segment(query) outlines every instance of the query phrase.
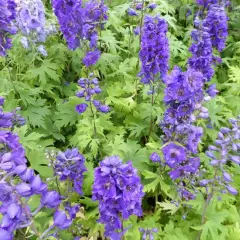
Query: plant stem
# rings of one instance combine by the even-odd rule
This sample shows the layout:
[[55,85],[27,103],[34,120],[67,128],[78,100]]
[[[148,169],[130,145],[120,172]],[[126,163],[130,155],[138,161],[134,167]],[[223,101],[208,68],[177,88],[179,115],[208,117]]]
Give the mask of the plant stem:
[[6,64],[9,74],[9,78],[11,82],[16,95],[20,98],[20,96],[18,92],[15,87],[13,80],[13,76],[9,67],[10,60],[8,60],[8,56],[6,56],[6,63],[8,64]]
[[[201,225],[203,225],[205,222],[205,218],[207,211],[207,209],[212,199],[214,192],[216,177],[218,172],[218,168],[215,168],[214,179],[211,191],[211,193],[209,193],[205,202],[203,209],[201,221]],[[202,231],[203,230],[199,231],[198,235],[196,239],[196,240],[200,240],[202,232]]]
[[154,103],[155,103],[154,99],[154,95],[155,87],[153,83],[152,95],[151,100],[151,117],[149,130],[148,137],[148,142],[150,137],[150,136],[153,129],[153,118],[152,114]]
[[[142,7],[141,11],[140,26],[139,41],[139,47],[141,50],[141,46],[142,32],[143,21],[144,15],[144,8],[145,0],[142,0]],[[136,79],[136,97],[137,99],[138,89],[138,79]],[[140,59],[138,58],[137,66],[137,70],[139,69],[140,65]]]
[[91,100],[90,101],[90,107],[93,118],[94,134],[95,138],[97,134],[96,126],[95,117],[95,113],[94,113]]

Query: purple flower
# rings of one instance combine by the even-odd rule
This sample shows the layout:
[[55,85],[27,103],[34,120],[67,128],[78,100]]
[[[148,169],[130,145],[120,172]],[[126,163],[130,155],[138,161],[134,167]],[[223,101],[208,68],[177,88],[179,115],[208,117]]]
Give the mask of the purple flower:
[[80,114],[86,111],[86,110],[88,106],[88,104],[84,103],[80,104],[76,106],[76,111]]
[[106,113],[110,111],[110,110],[109,106],[101,104],[101,102],[97,100],[93,100],[94,96],[94,95],[99,94],[102,92],[101,88],[100,88],[98,79],[95,77],[94,77],[93,73],[89,73],[89,78],[80,78],[78,82],[78,84],[82,89],[76,95],[77,97],[82,98],[84,97],[86,102],[92,102],[96,109],[101,112]]
[[13,240],[14,238],[13,234],[12,233],[5,230],[1,228],[0,229],[0,239],[9,240]]
[[138,74],[141,78],[141,82],[145,84],[150,84],[159,78],[158,74],[160,74],[160,77],[164,80],[168,70],[169,52],[169,47],[168,40],[166,35],[168,28],[166,21],[158,17],[159,16],[154,17],[147,15],[144,19],[143,32],[141,42],[141,47],[139,55],[142,64],[141,68],[141,72]]
[[159,155],[157,154],[159,153],[153,152],[150,157],[150,160],[154,162],[161,162],[161,159]]
[[210,85],[206,92],[208,93],[210,97],[214,98],[217,94],[219,92],[216,88],[216,84],[211,84],[213,85]]
[[42,55],[46,57],[47,55],[48,57],[48,54],[44,46],[43,45],[39,45],[37,49]]
[[[97,27],[103,27],[104,23],[107,19],[107,12],[108,8],[104,3],[104,1],[90,0],[84,4],[81,0],[72,1],[58,0],[53,0],[53,6],[54,12],[58,19],[61,29],[70,49],[74,50],[79,47],[80,47],[81,41],[89,42],[89,46],[92,52],[96,51],[98,36]],[[90,61],[86,59],[86,63],[92,65],[93,60]],[[95,57],[95,61],[97,61],[96,56]]]
[[85,163],[85,159],[83,155],[79,153],[78,149],[74,148],[76,149],[68,149],[68,150],[64,152],[60,152],[56,157],[56,162],[54,162],[54,166],[55,174],[58,176],[61,181],[66,181],[64,180],[68,179],[73,183],[74,190],[79,194],[83,194],[82,193],[83,173],[87,170],[84,164]]
[[203,26],[207,28],[211,38],[212,42],[212,46],[215,47],[220,53],[225,47],[225,45],[226,39],[228,35],[228,26],[227,21],[228,23],[228,18],[226,14],[224,6],[217,3],[218,4],[210,4],[209,7],[206,18],[203,22]]
[[155,3],[151,3],[146,7],[152,10],[156,8],[157,6],[157,4]]
[[97,108],[100,112],[104,113],[108,113],[110,111],[110,107],[106,105],[101,105]]
[[56,208],[61,202],[60,195],[55,191],[48,191],[42,195],[41,202],[42,206],[46,206],[48,208]]
[[133,8],[129,8],[127,11],[130,16],[138,16],[138,14]]
[[165,159],[167,165],[172,168],[175,167],[181,163],[186,160],[186,149],[184,147],[177,145],[174,143],[168,143],[162,150],[164,155],[164,159]]
[[238,193],[238,191],[236,189],[229,185],[230,186],[226,186],[226,187],[230,194],[231,193],[233,195],[237,195]]
[[214,71],[212,67],[213,61],[213,53],[211,37],[209,33],[209,29],[208,28],[204,28],[200,30],[198,29],[193,30],[191,35],[192,37],[193,42],[189,50],[192,54],[192,55],[191,59],[190,57],[188,63],[191,68],[202,73],[204,78],[204,81],[210,81],[214,73]]
[[100,57],[101,52],[97,49],[96,50],[88,52],[87,53],[83,59],[83,64],[87,67],[94,65],[95,65]]
[[60,229],[62,230],[63,229],[67,229],[72,223],[72,221],[68,219],[65,212],[64,211],[56,210],[56,212],[54,214],[54,225]]
[[11,40],[8,36],[12,35],[16,33],[16,28],[13,24],[13,22],[16,18],[16,5],[14,1],[12,0],[1,0],[0,3],[0,49],[0,56],[5,56],[6,54],[6,50],[11,48],[12,44],[11,45]]

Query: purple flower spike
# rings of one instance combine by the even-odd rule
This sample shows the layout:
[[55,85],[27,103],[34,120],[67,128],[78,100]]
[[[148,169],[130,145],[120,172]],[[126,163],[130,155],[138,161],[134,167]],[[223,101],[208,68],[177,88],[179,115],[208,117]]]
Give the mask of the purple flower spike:
[[119,232],[116,231],[122,229],[121,216],[123,219],[127,219],[134,214],[138,216],[142,216],[141,202],[144,195],[143,191],[143,187],[137,174],[137,171],[132,166],[131,162],[126,163],[122,163],[122,160],[117,156],[112,156],[104,159],[100,164],[95,170],[95,174],[93,189],[93,200],[99,200],[99,207],[100,217],[99,221],[105,225],[105,236],[109,237],[113,236],[118,237]]

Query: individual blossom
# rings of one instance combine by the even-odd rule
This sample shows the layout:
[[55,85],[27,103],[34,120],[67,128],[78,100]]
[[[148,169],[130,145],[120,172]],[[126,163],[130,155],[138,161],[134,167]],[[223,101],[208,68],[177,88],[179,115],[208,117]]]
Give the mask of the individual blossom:
[[158,153],[154,152],[150,155],[150,160],[153,162],[161,162],[161,159]]
[[16,33],[17,30],[13,23],[16,18],[16,5],[14,1],[15,0],[1,0],[0,3],[0,56],[6,56],[6,50],[11,48],[12,44],[11,45],[11,40],[10,36]]
[[68,180],[69,182],[73,184],[73,190],[77,192],[78,194],[82,194],[83,175],[86,170],[87,170],[84,164],[85,163],[85,159],[83,155],[79,153],[78,149],[74,148],[76,149],[68,149],[68,150],[64,152],[60,152],[56,157],[56,161],[54,163],[54,169],[55,173],[59,178],[60,181],[64,181]]
[[96,64],[96,63],[100,57],[100,53],[101,54],[99,50],[97,48],[96,50],[87,52],[84,58],[83,57],[83,62],[86,67],[88,67]]
[[168,70],[169,52],[169,47],[168,40],[166,35],[168,28],[166,21],[157,16],[155,17],[148,15],[144,17],[144,23],[142,31],[141,47],[139,55],[141,63],[142,63],[141,68],[139,75],[141,78],[141,82],[145,84],[150,84],[160,79],[164,80]]
[[96,77],[95,78],[93,73],[90,73],[88,78],[80,78],[78,82],[79,87],[81,87],[81,90],[76,93],[76,96],[80,98],[84,98],[86,102],[89,102],[89,104],[83,103],[76,106],[76,110],[78,113],[82,113],[85,112],[88,106],[92,107],[92,104],[96,109],[96,110],[103,113],[107,113],[110,111],[110,107],[106,105],[101,103],[99,100],[95,100],[94,97],[102,92],[101,88],[100,88],[98,79]]
[[118,230],[122,229],[122,221],[121,219],[125,220],[129,218],[133,214],[138,216],[142,216],[141,202],[144,195],[143,191],[143,187],[137,174],[137,170],[133,168],[131,162],[123,163],[121,159],[117,156],[113,156],[109,157],[106,157],[95,170],[94,178],[93,193],[93,200],[99,200],[99,207],[100,217],[99,221],[105,225],[105,236],[109,237]]

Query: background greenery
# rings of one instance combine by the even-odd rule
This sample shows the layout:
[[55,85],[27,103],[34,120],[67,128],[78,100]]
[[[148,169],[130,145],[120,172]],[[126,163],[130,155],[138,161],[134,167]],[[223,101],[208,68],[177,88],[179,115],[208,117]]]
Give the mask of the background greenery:
[[[77,219],[77,223],[81,224],[81,235],[89,239],[96,239],[103,234],[103,226],[97,223],[98,214],[97,203],[91,200],[91,189],[93,181],[93,170],[106,155],[119,155],[124,161],[131,160],[141,175],[146,195],[143,202],[144,212],[143,218],[131,217],[126,226],[132,224],[124,239],[140,239],[139,227],[150,228],[157,227],[160,231],[155,235],[155,239],[172,240],[182,240],[195,239],[199,230],[203,230],[201,240],[240,240],[240,205],[239,196],[235,197],[224,195],[221,201],[214,199],[208,208],[206,224],[201,225],[201,217],[204,200],[202,195],[198,194],[197,199],[187,203],[182,203],[177,207],[170,201],[176,198],[176,192],[173,184],[164,170],[160,172],[156,165],[149,161],[150,154],[154,151],[158,152],[162,144],[160,136],[162,131],[158,126],[165,109],[162,101],[163,90],[159,95],[153,108],[146,88],[141,84],[136,76],[139,71],[138,53],[139,49],[139,38],[133,35],[133,29],[138,23],[135,18],[129,17],[126,12],[131,1],[119,0],[108,0],[109,12],[109,19],[101,35],[102,55],[96,66],[91,69],[99,78],[102,89],[101,99],[111,106],[111,112],[105,115],[100,113],[96,119],[97,134],[94,134],[93,119],[89,110],[82,115],[78,115],[75,110],[75,106],[81,102],[75,95],[77,88],[77,80],[81,77],[86,77],[87,73],[81,62],[83,54],[81,49],[69,51],[60,32],[48,38],[46,45],[49,57],[43,58],[36,52],[23,49],[19,40],[21,36],[16,34],[13,39],[13,47],[8,53],[8,58],[0,58],[0,94],[6,97],[5,110],[10,110],[21,105],[23,115],[27,121],[26,125],[16,130],[20,136],[21,142],[26,150],[27,157],[32,168],[45,178],[51,177],[52,173],[45,155],[46,150],[64,150],[71,147],[77,147],[86,158],[88,171],[85,175],[84,186],[84,197],[75,196],[71,202],[81,202],[82,208]],[[204,152],[208,144],[214,141],[220,127],[227,125],[227,120],[240,114],[240,0],[233,1],[228,13],[229,19],[229,35],[226,48],[222,54],[223,64],[216,67],[216,74],[210,83],[216,83],[217,87],[220,92],[218,96],[206,104],[210,114],[210,118],[213,128],[207,128],[208,123],[199,120],[198,124],[204,128],[204,135],[200,148],[200,155],[203,165],[208,168],[209,159]],[[196,11],[196,6],[193,0],[161,0],[152,14],[159,14],[166,19],[169,25],[169,37],[171,53],[170,65],[171,69],[177,64],[185,69],[187,60],[190,55],[188,48],[191,42],[190,35],[193,25],[193,15],[186,17],[187,10]],[[47,225],[49,212],[38,215],[39,228],[43,228]],[[235,176],[235,187],[239,189],[240,185],[240,177],[238,168],[231,167],[231,171]],[[50,2],[45,1],[48,20],[57,23],[52,13]],[[154,117],[154,130],[148,139],[150,117]],[[78,230],[74,229],[62,233],[62,239],[72,239],[72,231]],[[32,208],[37,203],[33,201]]]

